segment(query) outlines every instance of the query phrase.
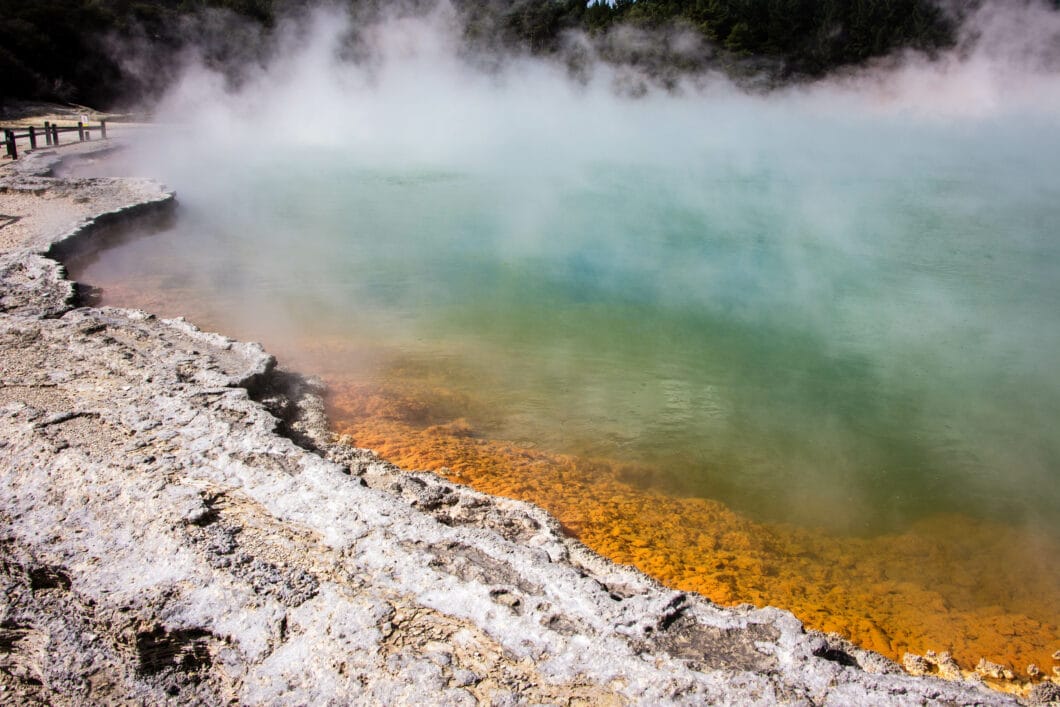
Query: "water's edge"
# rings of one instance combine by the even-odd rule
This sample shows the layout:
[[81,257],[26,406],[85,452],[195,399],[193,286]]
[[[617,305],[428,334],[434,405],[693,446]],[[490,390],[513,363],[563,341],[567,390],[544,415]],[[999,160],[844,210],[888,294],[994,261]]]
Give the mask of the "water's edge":
[[[51,259],[100,246],[104,229],[170,208],[174,195],[160,191],[118,211],[100,213],[70,232],[41,235],[48,245],[2,253],[4,290],[20,289],[21,308],[4,305],[0,320],[6,389],[29,385],[34,391],[79,390],[77,380],[95,380],[102,393],[89,408],[69,410],[70,400],[5,397],[4,463],[5,583],[16,588],[11,613],[20,616],[13,645],[43,634],[56,650],[102,655],[117,677],[93,695],[74,691],[89,664],[22,660],[15,694],[73,700],[110,694],[161,698],[230,695],[250,703],[301,690],[301,697],[385,696],[386,680],[405,686],[402,695],[437,698],[438,681],[479,701],[507,691],[525,700],[582,698],[632,700],[776,702],[835,699],[883,703],[930,700],[1003,704],[1009,699],[968,682],[909,677],[890,661],[831,636],[805,632],[792,614],[776,609],[722,609],[699,596],[671,591],[634,569],[616,565],[562,534],[554,518],[530,504],[487,496],[429,474],[402,471],[367,452],[332,442],[318,384],[282,369],[259,347],[200,332],[186,323],[126,310],[63,307],[74,287]],[[160,542],[176,543],[184,564],[162,581],[151,581],[132,602],[121,568],[135,555],[151,567],[168,563],[149,550]],[[37,347],[74,374],[15,384],[10,358],[28,356]],[[336,596],[361,608],[365,629],[377,638],[321,642],[337,619]],[[4,189],[39,188],[60,157],[39,152],[0,182]],[[91,429],[57,442],[50,435],[67,421],[91,417],[126,426],[126,436],[109,443]],[[433,656],[457,634],[497,654],[492,663],[475,665],[456,648],[440,663]],[[243,553],[249,561],[224,564],[233,552],[208,533],[243,538],[264,527],[277,530]],[[329,680],[275,658],[298,642],[322,646],[313,663]],[[112,497],[67,498],[78,478],[109,476]],[[107,529],[77,522],[85,513],[140,530],[133,545],[118,543]],[[132,497],[116,490],[145,483],[145,475],[162,499],[183,498],[184,507]],[[244,417],[187,440],[192,421],[220,413]],[[178,441],[161,454],[150,454],[137,441],[160,430]],[[203,609],[197,598],[238,587],[229,602]],[[146,370],[151,372],[132,392],[112,382]],[[240,568],[256,563],[274,569],[271,583]],[[193,412],[192,417],[156,409],[160,398]],[[108,622],[131,602],[135,621]],[[98,444],[108,451],[94,459],[68,459],[72,453],[92,453]],[[156,665],[155,643],[177,658]],[[136,646],[136,665],[121,657],[125,644]],[[943,658],[923,669],[946,675]],[[429,613],[433,631],[412,624]],[[379,668],[380,654],[404,657]],[[59,578],[42,589],[44,569]],[[349,661],[364,661],[364,670],[349,670]],[[377,675],[370,686],[354,676]],[[156,425],[128,423],[138,416]],[[413,665],[436,665],[428,674]]]

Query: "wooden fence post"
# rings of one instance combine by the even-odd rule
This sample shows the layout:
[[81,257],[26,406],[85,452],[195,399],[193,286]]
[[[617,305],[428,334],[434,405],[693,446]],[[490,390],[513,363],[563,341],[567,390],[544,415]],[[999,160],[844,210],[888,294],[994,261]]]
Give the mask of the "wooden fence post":
[[53,145],[58,146],[59,144],[59,137],[58,128],[56,124],[52,124],[51,129],[52,127],[52,141]]
[[45,135],[46,139],[46,144],[50,147],[53,143],[51,126],[49,121],[45,121],[44,126]]
[[18,159],[16,141],[14,136],[15,134],[13,130],[5,129],[5,139],[7,150],[7,154],[14,160]]
[[28,130],[29,132],[30,145],[30,149],[33,150],[37,149],[36,132],[34,126],[29,126]]
[[84,124],[80,121],[78,121],[77,125],[79,137],[80,142],[85,140]]
[[107,139],[106,121],[101,119],[100,123],[101,139]]

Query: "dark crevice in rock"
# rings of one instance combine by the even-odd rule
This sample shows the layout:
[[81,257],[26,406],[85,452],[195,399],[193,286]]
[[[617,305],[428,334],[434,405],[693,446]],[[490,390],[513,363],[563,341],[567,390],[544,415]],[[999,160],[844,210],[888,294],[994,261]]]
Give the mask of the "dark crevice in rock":
[[680,607],[664,615],[658,625],[658,630],[664,631],[670,628],[683,614],[685,610],[685,607]]
[[519,615],[523,614],[522,600],[515,593],[503,588],[498,588],[490,591],[489,593],[491,600],[500,605],[508,607],[514,614]]
[[860,667],[858,661],[852,656],[844,651],[837,649],[828,647],[824,647],[814,651],[813,654],[818,657],[834,662],[847,667]]
[[73,282],[73,297],[70,304],[74,307],[97,307],[101,305],[104,293],[103,289],[83,282]]
[[687,595],[679,594],[670,601],[664,609],[663,615],[659,621],[656,628],[660,631],[666,631],[682,616],[687,608],[686,603],[687,599]]
[[37,429],[43,429],[48,427],[57,426],[70,421],[85,417],[95,418],[99,418],[99,414],[95,412],[85,411],[66,411],[48,417],[36,425]]
[[155,626],[151,630],[138,632],[135,639],[138,661],[138,672],[143,675],[155,675],[168,670],[176,670],[186,673],[195,673],[209,668],[212,663],[207,639],[213,636],[209,631],[200,629],[187,629],[167,630],[161,626]]
[[814,631],[807,632],[812,642],[812,655],[846,667],[855,667],[866,672],[876,674],[902,674],[902,668],[879,654],[862,649],[851,642],[835,634],[826,634]]
[[47,656],[48,635],[29,622],[9,619],[0,623],[0,672],[8,676],[24,686],[37,687],[42,686],[45,672],[44,666]]
[[316,379],[278,368],[273,365],[263,373],[253,377],[242,384],[251,399],[263,405],[278,421],[276,433],[289,439],[301,448],[322,456],[327,455],[319,440],[327,433],[322,400],[323,384]]
[[192,525],[202,528],[217,522],[220,518],[219,504],[224,494],[209,494],[203,498],[203,503],[206,509],[191,521]]
[[38,591],[52,589],[70,590],[71,582],[70,578],[63,568],[55,566],[45,566],[31,569],[29,573],[31,590]]
[[0,653],[12,653],[19,641],[31,631],[32,627],[13,621],[4,621],[0,626]]

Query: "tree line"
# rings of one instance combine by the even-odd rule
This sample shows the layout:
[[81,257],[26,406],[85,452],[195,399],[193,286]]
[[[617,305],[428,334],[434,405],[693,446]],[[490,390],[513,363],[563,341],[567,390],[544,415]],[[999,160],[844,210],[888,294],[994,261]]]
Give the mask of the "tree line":
[[[588,38],[605,60],[637,64],[666,78],[712,65],[732,71],[764,72],[781,81],[817,76],[904,48],[934,53],[954,45],[960,18],[943,9],[933,0],[600,0],[454,0],[469,48],[556,56],[577,68],[578,56],[569,49],[572,31]],[[289,0],[0,0],[0,96],[43,99],[106,106],[150,96],[163,88],[176,72],[174,56],[191,46],[199,47],[207,61],[219,66],[265,59],[278,20],[305,4]],[[425,10],[433,0],[345,0],[362,18],[394,11],[413,12]],[[655,43],[631,48],[613,40],[623,30],[637,31]],[[702,52],[674,51],[674,36],[698,38]]]
[[275,21],[275,2],[267,0],[0,0],[0,107],[5,97],[79,103],[106,108],[118,102],[129,102],[160,91],[177,70],[172,58],[192,44],[214,48],[218,61],[247,42],[261,40]]

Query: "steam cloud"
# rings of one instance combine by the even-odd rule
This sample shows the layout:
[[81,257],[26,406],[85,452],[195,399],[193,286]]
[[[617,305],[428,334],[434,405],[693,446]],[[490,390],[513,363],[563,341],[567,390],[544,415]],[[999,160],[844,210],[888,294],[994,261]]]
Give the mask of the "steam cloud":
[[[398,15],[366,25],[330,7],[287,21],[274,56],[236,84],[193,59],[153,113],[165,129],[131,154],[139,172],[164,179],[177,189],[185,210],[182,237],[190,250],[225,246],[201,235],[208,230],[253,233],[256,274],[247,289],[292,277],[283,273],[305,265],[297,287],[324,312],[335,291],[315,277],[336,247],[334,238],[315,244],[304,234],[341,231],[354,216],[408,260],[443,249],[446,227],[469,228],[461,219],[481,197],[490,214],[462,257],[531,264],[557,276],[591,270],[596,286],[612,295],[704,311],[753,330],[801,332],[819,365],[870,371],[873,386],[855,382],[852,395],[886,406],[890,397],[912,400],[900,425],[956,423],[965,432],[946,440],[977,468],[1010,469],[1014,485],[1053,488],[1058,446],[1044,433],[1060,402],[1060,332],[1006,293],[1004,278],[1020,280],[1032,305],[1056,302],[1057,246],[1042,241],[1042,223],[1059,221],[1060,14],[1039,2],[984,3],[964,24],[958,48],[936,59],[913,54],[893,57],[829,80],[758,93],[746,93],[719,75],[689,76],[667,91],[608,63],[591,61],[574,81],[566,65],[526,57],[470,55],[459,38],[453,9],[442,3],[429,15]],[[847,472],[873,455],[846,430],[848,410],[829,411],[825,399],[813,424],[797,421],[806,411],[781,396],[762,405],[780,410],[756,434],[782,427],[818,441],[824,455],[792,458],[788,487],[831,488],[839,498],[856,499],[863,493]],[[418,221],[398,203],[387,207],[309,187],[367,170],[390,174],[469,175],[489,188],[478,198],[452,193]],[[580,388],[566,392],[562,402],[591,416],[632,404],[619,393]],[[946,465],[948,451],[909,446],[898,456],[880,443],[879,465]],[[945,253],[932,253],[933,229],[965,228],[969,235]],[[422,283],[425,302],[445,299],[445,272]],[[1014,252],[1012,265],[984,270],[994,244]],[[700,229],[716,234],[709,246],[672,244]],[[752,391],[776,390],[777,382],[748,369]],[[683,52],[709,52],[698,40],[670,36]],[[573,35],[567,45],[590,58],[595,45]],[[1000,391],[954,391],[1000,377]],[[213,275],[233,288],[242,282],[221,266]],[[677,414],[641,401],[645,417]],[[644,42],[644,36],[615,33],[608,42]],[[949,209],[951,220],[938,227],[932,208]],[[966,268],[970,285],[950,276],[949,267]],[[703,401],[705,393],[687,390],[671,398]],[[969,493],[988,506],[985,482]],[[1055,508],[1056,492],[1047,492],[1039,509]],[[596,199],[610,206],[592,214],[584,205]],[[629,96],[630,85],[649,85],[644,95]],[[783,364],[780,355],[762,360],[764,368]],[[635,228],[637,239],[610,235]]]

